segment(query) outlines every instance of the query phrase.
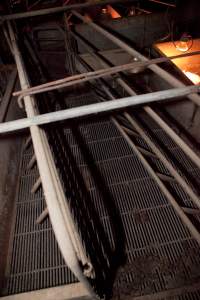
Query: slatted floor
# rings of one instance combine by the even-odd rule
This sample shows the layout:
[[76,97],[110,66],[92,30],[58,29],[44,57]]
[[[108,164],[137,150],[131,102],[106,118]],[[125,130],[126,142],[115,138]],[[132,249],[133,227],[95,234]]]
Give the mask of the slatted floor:
[[[186,285],[200,278],[200,250],[198,245],[176,215],[166,199],[126,142],[108,118],[104,118],[97,121],[85,121],[77,127],[92,160],[88,163],[82,152],[83,145],[79,144],[69,128],[64,131],[72,152],[90,195],[111,244],[113,244],[113,238],[111,226],[112,221],[107,212],[106,205],[107,200],[98,187],[98,183],[92,175],[90,162],[96,166],[105,184],[106,188],[114,200],[116,208],[120,214],[125,234],[125,250],[127,257],[127,263],[118,270],[114,287],[114,295],[120,295],[122,300],[126,296],[132,296],[146,294]],[[36,166],[31,170],[26,169],[34,149],[30,148],[23,153],[22,160],[19,191],[16,210],[16,216],[9,268],[8,267],[6,287],[4,291],[4,295],[17,293],[70,283],[77,281],[65,265],[58,248],[49,220],[40,225],[35,224],[36,219],[45,207],[44,199],[41,188],[35,195],[30,194],[31,188],[39,174]],[[153,124],[152,129],[154,133],[184,165],[191,174],[195,174],[196,178],[200,178],[200,173],[195,167],[163,132]],[[174,184],[173,188],[182,200],[186,203],[191,203],[187,196],[178,185]],[[68,100],[68,106],[76,106],[88,103],[88,97],[77,97],[76,102]],[[173,299],[200,299],[200,290]],[[161,163],[160,168],[164,170]]]

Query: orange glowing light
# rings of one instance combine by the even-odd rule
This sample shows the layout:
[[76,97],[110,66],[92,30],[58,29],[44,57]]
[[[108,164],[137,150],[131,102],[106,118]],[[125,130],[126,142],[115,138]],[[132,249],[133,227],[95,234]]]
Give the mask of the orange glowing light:
[[114,19],[121,18],[121,15],[114,9],[113,8],[111,5],[107,5],[107,11],[110,16]]
[[197,74],[187,71],[183,70],[183,72],[193,83],[197,85],[198,84],[200,84],[200,76]]
[[[194,84],[200,84],[200,54],[196,54],[198,55],[193,55],[191,56],[174,59],[172,59],[173,64],[175,64],[193,83]],[[173,45],[180,45],[180,41],[176,41],[174,42],[169,42],[159,43],[155,45],[155,48],[163,55],[167,57],[180,55],[180,49],[179,49]],[[193,52],[198,51],[200,50],[200,39],[193,39],[192,44],[192,48],[190,44],[187,52],[189,53]],[[181,44],[182,48],[181,47],[182,51],[187,49],[183,47],[187,46],[183,43]]]

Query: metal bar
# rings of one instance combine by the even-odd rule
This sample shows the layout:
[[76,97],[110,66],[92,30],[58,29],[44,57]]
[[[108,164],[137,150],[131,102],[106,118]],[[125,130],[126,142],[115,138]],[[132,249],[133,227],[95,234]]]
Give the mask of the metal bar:
[[32,169],[36,162],[36,157],[34,153],[31,159],[28,164],[27,169],[30,169],[28,170]]
[[[89,262],[82,252],[81,244],[71,215],[70,210],[63,191],[52,155],[46,136],[43,130],[34,125],[30,129],[32,140],[40,174],[50,218],[55,235],[61,252],[65,261],[65,262],[79,280],[83,283],[89,294],[96,298],[96,296],[90,284],[87,279],[83,274],[78,257],[85,263]],[[28,77],[27,75],[22,57],[18,47],[14,32],[10,23],[8,23],[9,33],[10,33],[11,43],[22,89],[25,89],[29,87]],[[35,105],[34,98],[27,96],[25,98],[25,108],[28,117],[33,117],[38,113]]]
[[81,9],[90,7],[95,6],[103,6],[107,4],[111,4],[123,2],[133,2],[133,0],[104,0],[100,1],[89,1],[85,3],[73,4],[65,6],[49,8],[45,9],[35,10],[27,12],[21,13],[17,13],[8,15],[4,15],[0,17],[0,21],[13,20],[38,16],[47,15],[52,14],[65,12],[74,9]]
[[[100,113],[113,111],[133,106],[145,104],[157,101],[163,101],[183,97],[191,93],[198,92],[200,87],[196,86],[190,86],[182,88],[171,89],[164,91],[155,92],[146,94],[127,97],[102,103],[97,103],[58,111],[44,114],[36,116],[31,116],[27,118],[21,119],[0,124],[0,133],[4,133],[22,129],[34,126],[42,125],[64,120],[78,118],[91,115]],[[29,95],[24,98],[30,97]]]
[[184,212],[182,208],[178,204],[173,196],[168,190],[165,185],[160,179],[158,175],[156,173],[152,168],[140,151],[137,148],[133,142],[126,133],[121,127],[119,123],[115,120],[113,120],[113,121],[115,125],[118,129],[119,131],[126,140],[145,168],[150,175],[155,181],[158,185],[161,190],[172,206],[177,214],[188,229],[193,237],[196,239],[200,246],[200,234],[198,231]]
[[147,1],[153,2],[157,4],[158,4],[170,7],[176,8],[176,5],[174,4],[169,3],[158,0],[149,0]]
[[25,151],[28,147],[29,147],[32,141],[31,134],[26,140],[23,147]]
[[[139,146],[137,146],[137,148],[141,153],[147,157],[156,158],[155,154]],[[123,126],[121,127],[128,133],[124,128]]]
[[163,174],[158,172],[156,173],[159,178],[163,181],[169,182],[173,182],[176,180],[174,178],[165,174]]
[[128,128],[129,127],[122,126],[122,127],[128,134],[133,136],[137,137],[140,135],[138,133]]
[[5,93],[3,97],[2,101],[0,105],[0,123],[4,122],[4,121],[6,117],[6,113],[7,115],[9,105],[12,97],[12,93],[15,85],[17,76],[17,72],[16,67],[11,73],[9,77]]
[[[86,23],[100,33],[106,37],[111,41],[124,50],[132,56],[142,61],[148,61],[148,58],[147,58],[137,51],[128,45],[117,37],[93,22],[88,18],[86,18],[80,14],[75,11],[72,11],[73,14],[81,20]],[[177,88],[179,87],[183,87],[185,86],[182,82],[172,75],[157,65],[153,65],[155,64],[149,66],[149,70],[150,69],[160,77],[164,79],[166,81],[172,86]],[[200,106],[200,97],[197,95],[189,95],[188,98],[193,101],[193,102],[199,106]]]
[[41,178],[42,177],[39,177],[33,186],[31,190],[32,195],[33,194],[36,193],[36,192],[39,188],[42,183]]
[[46,207],[37,219],[36,222],[36,224],[41,224],[47,217],[49,215],[48,208]]
[[200,214],[200,210],[198,209],[190,208],[186,207],[182,207],[183,211],[188,214],[197,215],[199,215]]
[[[104,77],[118,73],[124,71],[131,71],[140,67],[145,68],[143,67],[147,67],[152,64],[156,64],[168,61],[170,61],[170,59],[176,59],[182,57],[187,57],[191,55],[182,54],[184,55],[173,56],[168,58],[162,57],[153,59],[146,62],[137,62],[106,68],[101,69],[96,71],[83,73],[81,74],[66,77],[62,79],[56,80],[50,82],[35,86],[25,90],[21,91],[17,91],[13,93],[13,96],[19,96],[19,100],[20,102],[22,98],[27,95],[32,95],[53,90],[56,89],[62,88],[81,83],[92,80]],[[191,54],[195,55],[200,54],[200,50]]]

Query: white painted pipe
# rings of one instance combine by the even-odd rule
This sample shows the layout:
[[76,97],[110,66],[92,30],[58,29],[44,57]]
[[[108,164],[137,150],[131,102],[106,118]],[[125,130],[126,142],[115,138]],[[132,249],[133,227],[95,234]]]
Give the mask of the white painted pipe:
[[[84,284],[87,289],[89,294],[96,298],[96,296],[90,284],[84,275],[77,257],[76,249],[74,239],[77,243],[76,237],[75,239],[76,231],[69,232],[74,228],[72,218],[70,216],[67,204],[57,172],[56,167],[51,152],[46,136],[43,130],[35,125],[30,128],[32,140],[40,174],[45,197],[53,229],[61,252],[66,263],[78,279],[80,281]],[[11,44],[18,71],[21,87],[22,89],[26,89],[30,87],[29,84],[28,79],[23,60],[19,51],[13,30],[10,23],[8,23],[10,37],[11,39]],[[25,109],[28,117],[33,118],[38,113],[34,102],[34,98],[26,95],[25,100]]]
[[[4,133],[22,129],[34,126],[42,125],[64,120],[77,118],[105,112],[109,112],[133,106],[145,104],[158,101],[163,101],[172,99],[176,98],[180,98],[199,91],[200,87],[196,86],[188,86],[188,87],[172,89],[140,95],[132,96],[110,101],[108,101],[101,103],[97,103],[63,110],[44,114],[36,116],[37,115],[33,115],[28,118],[21,119],[0,124],[0,133]],[[25,96],[25,102],[27,101],[26,98],[30,96]]]

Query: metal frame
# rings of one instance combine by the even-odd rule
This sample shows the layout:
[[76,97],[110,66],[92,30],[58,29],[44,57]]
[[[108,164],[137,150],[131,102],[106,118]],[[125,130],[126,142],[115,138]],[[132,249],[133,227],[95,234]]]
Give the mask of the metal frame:
[[[65,261],[65,262],[78,279],[84,285],[87,290],[88,294],[96,298],[96,296],[88,280],[84,275],[80,264],[88,266],[90,262],[87,257],[81,243],[79,235],[75,225],[67,202],[63,191],[52,155],[45,132],[37,126],[35,125],[30,127],[31,136],[37,161],[42,184],[48,209],[49,214],[54,232],[61,252]],[[8,26],[10,38],[10,43],[15,60],[22,90],[30,87],[27,74],[21,54],[19,50],[14,32],[10,23],[8,21]],[[36,104],[33,97],[27,96],[25,98],[25,109],[28,117],[33,117],[38,114]]]
[[[37,116],[38,113],[35,102],[33,97],[28,94],[23,95],[25,108],[28,118],[5,123],[0,125],[0,133],[7,132],[18,129],[30,127],[31,135],[40,174],[38,184],[42,183],[45,195],[48,211],[57,240],[62,254],[66,263],[86,289],[86,293],[95,298],[97,298],[88,280],[84,275],[79,263],[80,261],[84,264],[90,264],[82,245],[75,225],[65,198],[45,132],[38,125],[88,115],[101,112],[112,111],[140,104],[145,104],[154,101],[160,101],[188,95],[188,98],[198,105],[200,105],[200,97],[192,94],[199,92],[199,87],[195,86],[186,87],[181,82],[165,71],[156,65],[149,65],[151,62],[120,40],[99,26],[87,20],[79,14],[73,11],[73,14],[89,24],[136,58],[137,57],[143,61],[153,71],[173,86],[179,87],[165,91],[161,91],[137,96],[133,90],[120,78],[116,79],[119,84],[132,96],[130,97],[80,107]],[[165,178],[156,173],[146,159],[145,155],[151,155],[151,153],[146,153],[134,144],[127,132],[116,119],[112,117],[113,122],[151,176],[156,182],[178,215],[200,245],[200,234],[187,216],[187,209],[180,206],[164,184]],[[148,137],[140,125],[128,113],[124,113],[125,118],[129,121],[136,133],[143,137],[152,150],[168,169],[173,177],[166,180],[176,179],[179,184],[183,187],[197,207],[200,208],[199,198],[166,158],[163,154]],[[23,92],[30,88],[26,71],[11,24],[8,23],[10,38],[9,43],[16,62],[20,81]],[[145,105],[144,109],[166,132],[179,146],[181,145],[184,152],[200,167],[200,159],[153,110],[149,107]],[[24,299],[13,296],[4,297],[4,299]],[[106,63],[104,62],[104,68]]]

